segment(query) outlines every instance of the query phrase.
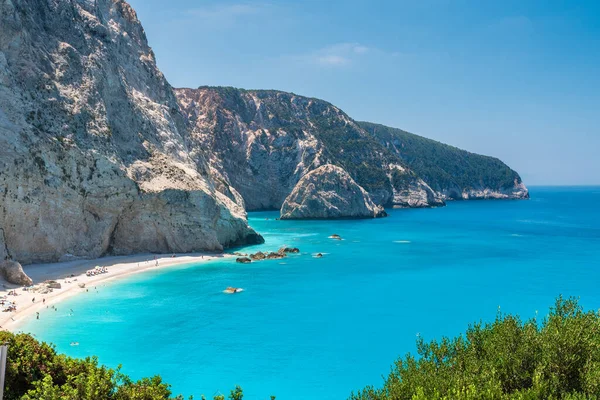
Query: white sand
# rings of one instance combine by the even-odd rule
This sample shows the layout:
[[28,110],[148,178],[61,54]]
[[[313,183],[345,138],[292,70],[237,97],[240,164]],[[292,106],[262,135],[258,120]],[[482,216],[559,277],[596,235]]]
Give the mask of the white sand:
[[[158,266],[156,264],[155,256],[149,254],[141,255],[109,257],[91,260],[82,260],[58,263],[29,265],[24,267],[25,272],[34,280],[34,286],[47,280],[55,280],[61,284],[61,289],[54,289],[52,293],[42,294],[25,291],[21,287],[4,282],[0,290],[0,296],[7,295],[10,290],[15,290],[18,296],[6,296],[9,301],[16,303],[17,312],[0,312],[0,329],[15,332],[25,318],[74,295],[85,293],[87,289],[107,281],[147,271],[165,268],[170,266],[189,263],[206,262],[219,258],[232,256],[227,254],[198,254],[178,255],[174,258],[170,256],[157,256]],[[87,277],[86,272],[96,266],[108,267],[108,273]],[[85,283],[85,288],[78,287],[80,283]],[[35,302],[31,301],[35,298]]]

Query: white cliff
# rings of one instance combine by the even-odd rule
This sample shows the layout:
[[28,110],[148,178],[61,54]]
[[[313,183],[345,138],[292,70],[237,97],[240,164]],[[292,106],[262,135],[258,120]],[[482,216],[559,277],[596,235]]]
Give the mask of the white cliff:
[[171,88],[157,67],[143,30],[132,8],[123,0],[47,0],[0,0],[0,228],[3,233],[0,252],[22,263],[53,261],[73,257],[97,257],[110,252],[120,254],[149,251],[183,252],[197,250],[220,250],[229,245],[262,240],[247,224],[243,202],[234,189],[227,186],[217,171],[212,171],[204,156],[191,150],[188,128]]
[[329,219],[352,218],[376,218],[386,216],[385,210],[374,203],[367,192],[353,180],[347,172],[341,168],[333,165],[327,164],[316,169],[305,175],[298,183],[294,189],[284,202],[281,209],[281,219]]
[[[376,204],[411,207],[418,203],[419,207],[443,205],[443,200],[407,168],[394,166],[401,161],[385,149],[353,120],[337,107],[325,101],[272,90],[247,90],[224,87],[203,87],[196,89],[175,89],[181,107],[193,128],[191,138],[192,146],[207,155],[211,167],[220,172],[242,196],[248,210],[280,209],[284,201],[302,177],[325,164],[332,164],[344,169],[357,183],[365,189]],[[398,168],[402,170],[401,174],[412,179],[395,179]]]

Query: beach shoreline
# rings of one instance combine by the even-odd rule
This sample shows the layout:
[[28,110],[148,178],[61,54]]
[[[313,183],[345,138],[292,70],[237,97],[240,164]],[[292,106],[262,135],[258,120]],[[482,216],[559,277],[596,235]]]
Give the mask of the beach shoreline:
[[[23,286],[13,285],[6,282],[0,287],[0,296],[7,296],[8,300],[15,303],[17,308],[15,312],[0,312],[0,330],[16,332],[26,319],[36,313],[49,307],[53,307],[66,299],[85,292],[91,287],[111,281],[146,272],[164,269],[178,265],[202,263],[234,256],[226,253],[194,253],[192,254],[160,255],[146,254],[141,254],[129,256],[113,256],[96,259],[71,261],[55,263],[35,264],[24,266],[25,273],[30,276],[36,285],[48,280],[53,280],[61,284],[61,289],[54,289],[51,293],[43,294],[23,290]],[[86,271],[93,269],[97,266],[108,267],[107,273],[90,276],[86,276]],[[7,295],[12,290],[16,292],[17,296]],[[79,287],[81,283],[85,284],[84,288]]]

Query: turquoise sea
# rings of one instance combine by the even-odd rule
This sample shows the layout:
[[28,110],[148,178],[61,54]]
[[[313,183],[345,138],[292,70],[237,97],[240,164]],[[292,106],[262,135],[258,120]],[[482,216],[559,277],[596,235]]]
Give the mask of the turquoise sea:
[[[99,355],[100,362],[114,367],[123,363],[123,371],[137,378],[159,373],[172,385],[175,393],[213,396],[218,390],[226,394],[237,383],[244,388],[247,399],[266,399],[273,393],[279,400],[344,399],[353,391],[369,384],[379,385],[396,357],[415,350],[416,335],[431,339],[460,334],[473,321],[493,319],[499,309],[528,318],[545,313],[559,294],[578,296],[584,308],[600,308],[600,187],[534,187],[529,201],[487,201],[455,202],[436,209],[391,210],[387,219],[356,221],[276,221],[276,212],[250,213],[251,225],[264,235],[267,243],[241,251],[276,250],[283,245],[298,246],[302,254],[284,259],[243,265],[225,260],[147,273],[109,284],[59,304],[59,311],[42,313],[40,320],[31,319],[22,329],[56,344],[58,350],[73,356]],[[244,287],[245,292],[228,296],[221,292],[228,286]],[[343,241],[329,240],[328,235],[341,234]],[[311,255],[319,251],[326,255],[319,260]],[[80,342],[80,347],[70,347],[72,341]]]

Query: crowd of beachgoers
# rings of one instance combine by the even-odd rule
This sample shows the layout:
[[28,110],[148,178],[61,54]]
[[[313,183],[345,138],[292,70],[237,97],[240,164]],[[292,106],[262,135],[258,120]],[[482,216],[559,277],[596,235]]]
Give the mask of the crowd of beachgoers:
[[131,275],[155,268],[162,268],[178,264],[194,263],[214,260],[229,255],[195,253],[197,254],[159,256],[153,255],[118,256],[102,258],[103,266],[98,266],[94,260],[79,260],[48,264],[40,264],[27,266],[25,270],[36,285],[22,287],[0,282],[0,330],[16,331],[27,316],[41,317],[42,310],[50,309],[56,311],[56,304],[67,297],[81,293],[91,292],[101,282]]
[[18,309],[17,308],[16,302],[12,301],[8,299],[8,296],[15,296],[19,295],[13,290],[6,295],[0,297],[0,305],[2,308],[2,312],[14,312]]
[[[22,295],[18,292],[20,291],[26,292],[22,294],[27,294],[35,296],[31,300],[32,305],[36,303],[36,299],[35,295],[46,295],[53,292],[53,290],[63,288],[60,282],[53,280],[47,280],[39,284],[23,287],[19,289],[11,289],[4,295],[0,296],[0,307],[2,312],[6,312],[17,313],[17,298],[15,297]],[[91,277],[103,274],[107,274],[109,271],[108,267],[102,266],[97,266],[94,268],[86,271],[86,276]],[[64,284],[70,284],[78,281],[76,277],[72,274],[64,278]],[[85,287],[85,283],[79,283],[78,287],[83,288]],[[42,303],[45,304],[45,298],[42,298]],[[11,296],[15,299],[10,300],[9,296]]]
[[108,269],[109,268],[105,267],[96,266],[95,268],[90,270],[86,271],[86,276],[90,277],[91,276],[96,276],[96,275],[108,273]]

